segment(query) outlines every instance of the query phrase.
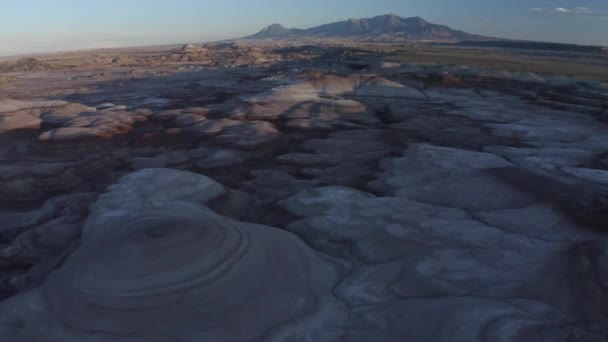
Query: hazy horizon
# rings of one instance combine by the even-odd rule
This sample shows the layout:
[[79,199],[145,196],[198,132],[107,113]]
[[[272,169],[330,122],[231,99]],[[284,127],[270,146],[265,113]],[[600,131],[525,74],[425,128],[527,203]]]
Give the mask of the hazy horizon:
[[297,1],[256,0],[248,1],[227,0],[220,4],[210,1],[180,0],[159,0],[123,2],[115,0],[95,1],[58,0],[51,3],[40,0],[28,1],[28,5],[12,0],[3,4],[3,19],[0,23],[0,56],[19,55],[76,50],[201,42],[237,38],[255,33],[265,26],[276,23],[292,28],[306,28],[350,18],[364,18],[390,13],[405,17],[419,16],[429,21],[471,33],[504,38],[608,46],[608,5],[576,0],[553,1],[547,0],[533,0],[522,3],[506,3],[496,0],[465,0],[458,2],[443,0],[428,1],[414,0],[409,1],[379,0],[372,2],[360,0],[350,1],[338,0],[328,4],[315,0],[305,2]]

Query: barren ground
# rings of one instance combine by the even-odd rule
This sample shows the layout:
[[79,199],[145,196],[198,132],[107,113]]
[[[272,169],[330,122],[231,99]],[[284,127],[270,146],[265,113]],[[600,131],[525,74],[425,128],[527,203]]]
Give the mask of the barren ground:
[[161,47],[69,53],[36,57],[43,63],[7,61],[0,76],[0,297],[0,341],[25,341],[606,341],[608,334],[608,240],[608,63],[606,56],[547,52],[395,45],[287,45],[230,43],[183,47]]

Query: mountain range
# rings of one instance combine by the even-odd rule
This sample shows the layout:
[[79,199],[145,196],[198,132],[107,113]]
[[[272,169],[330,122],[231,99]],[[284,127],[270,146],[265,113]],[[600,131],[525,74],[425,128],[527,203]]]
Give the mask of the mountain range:
[[267,27],[255,34],[244,38],[247,39],[286,39],[309,38],[334,38],[349,39],[361,41],[393,42],[404,41],[426,41],[449,42],[497,40],[494,38],[481,36],[453,29],[447,26],[431,23],[419,17],[402,18],[394,14],[388,14],[371,18],[353,19],[323,25],[306,29],[290,29],[278,24],[274,24]]

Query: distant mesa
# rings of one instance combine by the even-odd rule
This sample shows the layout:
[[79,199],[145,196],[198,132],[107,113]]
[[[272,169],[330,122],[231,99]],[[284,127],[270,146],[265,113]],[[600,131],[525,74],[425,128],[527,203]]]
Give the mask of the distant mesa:
[[403,18],[393,14],[389,14],[371,18],[361,19],[352,19],[323,25],[307,29],[289,29],[279,24],[274,24],[267,27],[255,34],[244,38],[247,39],[316,38],[335,38],[350,39],[362,41],[390,42],[409,41],[429,41],[452,42],[486,40],[493,40],[493,38],[476,35],[456,30],[446,26],[431,23],[419,17]]

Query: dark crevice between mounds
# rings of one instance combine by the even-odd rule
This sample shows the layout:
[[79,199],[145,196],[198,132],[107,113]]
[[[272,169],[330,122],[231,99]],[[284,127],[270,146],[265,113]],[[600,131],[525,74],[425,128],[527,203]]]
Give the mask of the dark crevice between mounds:
[[[3,240],[3,247],[8,246],[16,239],[23,234],[29,234],[28,230],[37,229],[49,223],[57,228],[63,225],[70,227],[69,231],[63,231],[61,240],[53,239],[49,245],[39,245],[37,239],[27,238],[38,254],[25,253],[25,255],[8,253],[3,255],[0,267],[0,300],[35,288],[41,284],[53,271],[61,267],[65,261],[76,249],[80,245],[81,230],[87,217],[90,213],[89,206],[97,200],[97,193],[81,193],[73,197],[65,198],[48,206],[40,204],[33,208],[20,210],[14,214],[29,215],[29,211],[47,207],[43,215],[37,214],[31,218],[27,216],[25,221],[17,220],[12,220],[12,227],[6,227],[0,230],[0,235]],[[63,191],[61,196],[68,195]]]
[[576,198],[573,197],[570,201],[562,203],[562,210],[571,216],[578,222],[587,227],[606,233],[608,233],[608,192],[603,193],[593,192],[588,192],[583,196]]
[[[253,179],[250,172],[255,170],[272,169],[277,169],[281,170],[287,168],[275,162],[276,157],[283,154],[290,153],[294,148],[287,139],[282,139],[282,141],[273,145],[269,145],[264,148],[251,151],[240,151],[244,153],[258,154],[255,157],[245,159],[243,162],[230,166],[202,168],[194,166],[190,171],[202,174],[213,179],[227,187],[234,188],[239,188],[242,182]],[[222,146],[201,143],[194,146],[189,146],[192,148],[208,146],[220,149]]]
[[11,145],[15,145],[24,142],[33,140],[37,138],[41,132],[41,129],[35,128],[30,129],[18,129],[6,132],[0,133],[0,144],[3,146]]
[[241,220],[243,221],[255,223],[283,229],[287,229],[290,224],[300,219],[286,210],[277,202],[252,207]]
[[598,157],[587,163],[580,165],[582,167],[594,169],[607,170],[608,172],[608,153],[603,153],[598,156]]
[[241,183],[249,178],[249,173],[252,169],[250,168],[255,165],[250,161],[237,165],[214,168],[208,168],[202,169],[195,167],[189,171],[201,174],[210,178],[225,186],[232,188],[238,188]]
[[378,180],[377,174],[379,174],[381,170],[378,166],[377,168],[379,172],[361,177],[360,177],[358,181],[347,185],[353,189],[372,194],[378,197],[383,197],[387,194],[369,185],[374,181]]
[[[329,179],[325,179],[326,175],[305,175],[301,171],[307,168],[277,161],[277,157],[291,153],[310,153],[315,154],[319,152],[305,150],[300,146],[304,141],[330,139],[335,132],[317,131],[302,131],[282,129],[284,136],[282,143],[263,155],[248,159],[237,165],[207,169],[195,169],[190,170],[209,177],[229,188],[244,192],[254,200],[247,208],[234,213],[227,202],[230,198],[224,198],[213,201],[208,206],[219,213],[243,221],[285,228],[298,218],[285,210],[280,206],[280,202],[302,190],[298,185],[294,184],[293,192],[288,188],[277,188],[275,193],[271,185],[266,188],[255,188],[259,186],[264,186],[264,181],[258,185],[244,185],[248,182],[255,182],[257,177],[252,175],[251,171],[273,170],[289,175],[297,181],[310,181],[309,188],[332,185],[333,173],[328,174]],[[341,185],[378,195],[383,195],[368,187],[368,183],[376,179],[376,175],[382,171],[380,164],[385,158],[399,156],[411,140],[402,132],[394,130],[384,130],[373,133],[373,140],[385,141],[390,148],[379,158],[367,161],[344,161],[339,167],[351,167],[364,172],[353,177],[347,177]],[[318,166],[319,170],[331,170],[334,166]],[[266,191],[277,196],[277,198],[268,200]]]
[[200,86],[200,87],[183,90],[178,90],[171,92],[161,94],[159,97],[167,99],[169,103],[161,108],[167,110],[180,109],[190,107],[203,107],[215,104],[220,104],[240,96],[251,94],[252,93],[232,90],[228,88],[205,86]]
[[13,296],[20,293],[34,289],[42,284],[52,272],[60,268],[71,254],[75,251],[80,244],[80,236],[77,239],[62,251],[48,259],[36,264],[25,265],[28,267],[20,269],[18,273],[8,277],[0,285],[0,300]]
[[19,292],[14,284],[11,283],[11,279],[13,279],[22,275],[27,271],[27,267],[14,266],[8,269],[4,269],[0,271],[0,279],[3,279],[0,283],[0,301],[6,299],[15,295]]
[[533,146],[518,138],[501,137],[492,134],[492,129],[481,126],[477,126],[474,131],[464,132],[447,131],[435,132],[431,130],[404,130],[410,133],[412,138],[421,142],[425,142],[433,145],[468,150],[482,152],[485,147],[492,146],[507,146],[521,148],[532,148]]
[[389,106],[385,105],[375,111],[375,115],[378,119],[379,120],[386,125],[389,125],[394,123],[398,123],[400,121],[391,120]]
[[360,63],[354,62],[350,62],[344,65],[350,70],[357,71],[363,71],[367,70],[370,66],[369,63],[363,63],[365,62]]
[[[25,178],[26,184],[24,189],[26,195],[15,197],[11,196],[11,191],[6,192],[3,188],[3,194],[9,198],[0,198],[0,209],[5,209],[11,211],[16,210],[21,211],[34,210],[43,206],[46,200],[58,196],[88,192],[99,193],[115,182],[120,176],[116,171],[122,166],[122,162],[116,158],[100,157],[90,157],[81,164],[67,166],[66,168],[55,175],[51,175],[43,179],[38,179],[33,175],[26,174],[21,177],[2,180],[7,183],[18,182]],[[33,178],[35,182],[32,184],[26,183],[29,178]],[[32,163],[31,168],[36,168],[38,164]],[[61,178],[61,183],[56,180]],[[32,187],[31,191],[26,187]]]
[[[298,218],[288,212],[279,205],[281,201],[297,192],[296,190],[292,191],[288,189],[277,189],[277,195],[280,191],[289,191],[286,195],[281,196],[276,200],[270,200],[264,199],[264,194],[256,192],[254,187],[243,187],[244,183],[253,181],[257,178],[251,174],[251,171],[268,169],[273,170],[279,169],[277,165],[271,165],[269,160],[263,161],[259,159],[256,161],[248,161],[240,165],[199,171],[200,173],[217,181],[224,185],[230,187],[225,194],[217,198],[206,204],[209,208],[222,215],[241,221],[271,226],[284,229]],[[279,170],[293,176],[294,172],[286,170]],[[273,191],[270,188],[265,191]]]
[[540,175],[515,167],[506,167],[504,168],[488,169],[486,171],[515,188],[534,197],[538,201],[549,204],[559,209],[567,216],[576,222],[587,228],[604,232],[608,232],[608,192],[604,189],[586,183],[580,182],[569,184],[544,176]]

